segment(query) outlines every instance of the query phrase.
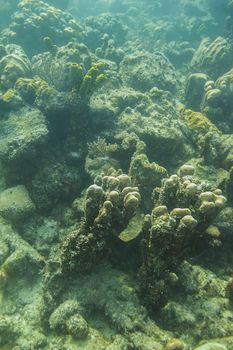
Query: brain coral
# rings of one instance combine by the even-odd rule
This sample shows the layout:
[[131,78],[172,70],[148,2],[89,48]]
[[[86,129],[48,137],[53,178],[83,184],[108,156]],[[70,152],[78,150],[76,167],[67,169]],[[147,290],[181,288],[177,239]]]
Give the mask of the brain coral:
[[120,66],[120,71],[121,77],[125,85],[129,86],[135,89],[143,92],[149,90],[155,86],[161,89],[170,91],[174,91],[176,87],[177,83],[176,74],[174,68],[166,56],[159,52],[151,53],[144,51],[144,52],[127,55],[122,62]]

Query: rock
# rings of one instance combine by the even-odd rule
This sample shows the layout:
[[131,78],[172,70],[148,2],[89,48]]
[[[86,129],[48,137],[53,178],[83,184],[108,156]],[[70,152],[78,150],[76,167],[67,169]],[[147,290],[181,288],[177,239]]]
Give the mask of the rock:
[[43,268],[44,264],[44,259],[30,244],[20,237],[18,233],[13,230],[11,226],[4,219],[0,217],[0,236],[1,256],[0,279],[0,285],[4,278],[8,281],[15,276],[23,276],[23,278],[29,278],[31,284],[31,276],[36,274],[39,270]]
[[40,145],[44,143],[47,139],[48,131],[46,124],[45,119],[43,115],[39,110],[25,107],[13,112],[9,113],[8,118],[0,119],[0,158],[6,162],[9,162],[21,159],[25,157],[33,156]]
[[27,217],[35,210],[35,206],[30,197],[26,188],[22,185],[20,185],[10,188],[9,188],[0,193],[0,214],[6,219],[10,221],[13,221],[23,219]]
[[6,316],[6,317],[1,315],[0,318],[0,345],[1,347],[9,343],[9,341],[13,340],[15,337],[15,333],[12,326],[12,322],[11,318]]
[[81,30],[79,25],[72,15],[57,8],[51,6],[46,2],[42,1],[36,2],[33,0],[21,0],[18,5],[18,9],[12,16],[10,25],[8,30],[6,30],[4,34],[6,42],[12,42],[12,37],[14,42],[27,48],[31,55],[37,53],[43,46],[43,37],[50,36],[51,40],[60,45],[74,37],[77,37]]
[[143,92],[147,91],[156,86],[157,87],[163,90],[174,91],[176,87],[177,83],[175,70],[174,68],[166,56],[159,52],[153,53],[146,52],[142,53],[137,53],[133,55],[127,55],[121,63],[120,66],[120,72],[123,81],[126,85]]
[[208,80],[208,76],[206,74],[200,73],[194,73],[189,76],[186,83],[185,97],[186,107],[192,109],[196,111],[200,111],[200,106],[204,93],[204,86],[207,80]]
[[133,347],[134,345],[135,349],[148,350],[162,350],[162,345],[157,341],[149,336],[144,334],[141,332],[135,332],[130,335],[130,339],[133,344]]
[[20,77],[29,77],[31,68],[29,59],[24,51],[20,46],[13,44],[8,44],[5,48],[6,55],[0,59],[0,70],[1,82],[0,84],[4,89],[13,87],[16,81]]
[[169,302],[162,310],[162,315],[167,325],[173,329],[176,327],[182,327],[182,329],[187,329],[190,327],[194,327],[194,326],[196,322],[195,315],[185,306],[179,305],[178,303],[174,302]]
[[87,337],[89,330],[88,324],[87,323],[85,319],[79,314],[75,314],[68,319],[66,323],[68,333],[74,338],[77,339],[83,339]]
[[166,344],[165,349],[166,350],[184,350],[184,343],[178,339],[174,339],[170,341]]

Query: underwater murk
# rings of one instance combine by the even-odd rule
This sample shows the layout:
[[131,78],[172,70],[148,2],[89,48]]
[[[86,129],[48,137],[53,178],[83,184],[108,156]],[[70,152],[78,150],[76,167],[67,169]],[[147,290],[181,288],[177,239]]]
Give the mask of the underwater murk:
[[233,350],[233,0],[0,0],[0,350]]

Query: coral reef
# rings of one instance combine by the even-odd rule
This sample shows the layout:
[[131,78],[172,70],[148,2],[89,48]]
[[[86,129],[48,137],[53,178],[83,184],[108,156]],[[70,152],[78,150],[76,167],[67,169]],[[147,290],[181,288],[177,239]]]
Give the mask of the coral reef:
[[14,44],[10,44],[2,47],[1,51],[0,68],[0,88],[5,89],[12,88],[19,77],[30,77],[31,73],[31,65],[29,60],[26,54],[23,49],[19,46]]
[[192,181],[192,176],[195,170],[193,166],[186,164],[179,169],[179,175],[174,174],[162,181],[162,187],[154,189],[154,207],[150,215],[146,215],[143,230],[143,264],[139,272],[141,284],[141,293],[144,299],[145,303],[151,307],[160,307],[167,302],[172,286],[176,285],[177,279],[176,272],[183,260],[187,258],[196,245],[202,247],[206,244],[218,244],[218,238],[210,228],[212,221],[225,204],[226,198],[222,195],[222,191],[218,189],[211,191],[205,191],[202,185]]
[[4,191],[0,193],[0,215],[6,219],[10,221],[18,220],[23,219],[28,216],[32,214],[35,210],[35,206],[33,202],[31,200],[28,193],[26,188],[22,185],[18,185],[18,186],[11,188],[9,188]]
[[[46,211],[53,208],[59,200],[66,201],[70,200],[68,198],[74,199],[79,192],[82,187],[83,180],[83,176],[82,172],[77,170],[75,166],[71,164],[67,164],[67,160],[61,158],[60,160],[48,157],[44,162],[40,164],[40,168],[31,181],[30,191],[34,202],[38,210]],[[46,177],[46,183],[44,180]]]
[[233,90],[233,0],[140,0],[0,0],[0,307],[0,350],[25,350],[95,350],[233,350],[233,257],[233,112],[232,98]]
[[[10,285],[12,280],[18,275],[20,275],[29,278],[35,273],[42,268],[44,264],[44,260],[42,256],[25,241],[15,232],[13,230],[11,226],[1,218],[1,265],[0,269],[1,273],[1,288],[6,288],[6,284]],[[30,265],[30,270],[28,270],[28,265]]]
[[133,184],[139,187],[139,190],[142,196],[143,203],[146,211],[150,211],[151,201],[151,193],[154,188],[160,186],[161,180],[167,176],[167,172],[166,169],[153,162],[151,164],[147,157],[144,153],[140,154],[136,153],[132,156],[130,165],[129,174],[132,180]]
[[116,144],[108,144],[104,138],[98,138],[97,141],[88,144],[88,154],[85,161],[85,169],[87,173],[92,179],[94,181],[97,176],[101,176],[101,174],[106,173],[111,170],[115,169],[116,171],[120,169],[120,165],[118,161],[111,156],[117,151],[118,145]]
[[188,78],[186,83],[185,96],[185,101],[186,107],[191,109],[195,111],[199,111],[200,110],[200,106],[203,98],[204,92],[204,86],[208,79],[207,75],[203,73],[192,73]]
[[121,142],[124,149],[124,159],[126,159],[134,153],[135,149],[136,139],[143,141],[147,148],[149,159],[165,167],[179,162],[179,158],[191,158],[193,154],[193,149],[191,146],[189,132],[186,126],[180,118],[180,113],[177,107],[176,102],[170,93],[154,88],[148,93],[143,93],[130,89],[114,89],[106,101],[106,94],[98,94],[98,98],[94,95],[91,101],[91,110],[97,118],[100,113],[100,123],[103,118],[107,121],[114,119],[116,125],[114,125],[115,130],[113,137],[118,143]]
[[82,29],[72,15],[57,8],[51,6],[47,3],[42,1],[35,2],[34,0],[21,0],[18,5],[18,10],[14,14],[8,28],[3,31],[3,41],[19,44],[23,47],[29,49],[30,55],[37,53],[43,45],[43,37],[51,37],[51,40],[57,44],[63,45],[73,38],[80,38]]
[[233,128],[232,115],[232,101],[231,97],[232,95],[232,91],[233,69],[227,72],[221,76],[215,81],[207,81],[205,85],[205,92],[202,107],[203,110],[218,126],[221,129],[226,133],[232,132]]
[[122,174],[117,176],[111,175],[107,175],[102,178],[96,179],[97,184],[92,185],[87,189],[85,205],[85,217],[79,228],[73,229],[68,235],[64,242],[62,252],[62,263],[63,271],[84,271],[89,270],[96,263],[108,255],[116,242],[120,233],[125,229],[136,212],[140,204],[141,197],[137,187],[132,186],[131,179],[127,174]]
[[197,72],[207,73],[211,78],[215,79],[220,75],[226,72],[231,67],[232,61],[232,47],[229,41],[222,37],[218,37],[213,41],[209,38],[204,38],[200,44],[200,45],[196,51],[191,62],[191,66],[194,71]]
[[16,111],[12,111],[8,112],[6,116],[0,120],[1,128],[0,152],[0,156],[1,160],[7,163],[21,160],[25,158],[35,157],[35,154],[37,154],[43,146],[43,144],[47,141],[48,131],[45,119],[42,113],[38,109],[26,107],[22,107]]
[[81,339],[87,337],[88,333],[88,325],[84,318],[80,314],[80,305],[76,302],[71,300],[67,300],[56,309],[51,315],[49,321],[51,329],[56,331],[59,335],[65,333],[72,335],[75,339]]
[[233,203],[233,168],[232,166],[229,173],[229,177],[226,183],[226,189],[228,196],[228,201],[229,199],[230,203]]
[[108,13],[103,13],[97,17],[95,16],[88,16],[85,20],[84,24],[86,29],[85,36],[84,40],[90,48],[94,51],[101,48],[104,49],[104,45],[110,40],[115,43],[117,47],[124,42],[126,35],[127,31],[127,27],[122,20],[121,16]]
[[79,88],[85,74],[87,70],[91,68],[91,62],[92,62],[89,50],[87,48],[84,44],[76,44],[71,42],[65,46],[61,47],[58,47],[54,45],[49,37],[44,38],[44,42],[47,42],[47,46],[50,45],[47,52],[33,56],[32,61],[32,71],[34,75],[38,76],[59,91],[65,91]]
[[158,88],[163,90],[174,91],[176,87],[177,83],[176,73],[174,68],[166,57],[162,54],[158,52],[153,54],[147,52],[143,53],[136,53],[133,55],[129,55],[125,56],[120,66],[120,73],[123,81],[126,85],[135,89],[143,92],[147,91],[156,86]]

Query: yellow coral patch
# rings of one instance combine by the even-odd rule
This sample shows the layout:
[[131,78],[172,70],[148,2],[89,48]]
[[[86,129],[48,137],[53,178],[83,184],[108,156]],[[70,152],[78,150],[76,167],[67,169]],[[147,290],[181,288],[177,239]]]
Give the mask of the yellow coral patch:
[[213,225],[211,225],[206,229],[206,233],[212,237],[217,238],[221,235],[221,234],[217,226]]
[[198,132],[206,132],[212,130],[216,130],[217,132],[217,129],[213,123],[203,114],[202,113],[193,111],[189,109],[186,109],[183,113],[183,118],[187,125],[190,129],[193,129]]
[[5,102],[9,102],[15,95],[15,91],[16,90],[11,89],[7,90],[4,94],[0,95],[0,99]]

